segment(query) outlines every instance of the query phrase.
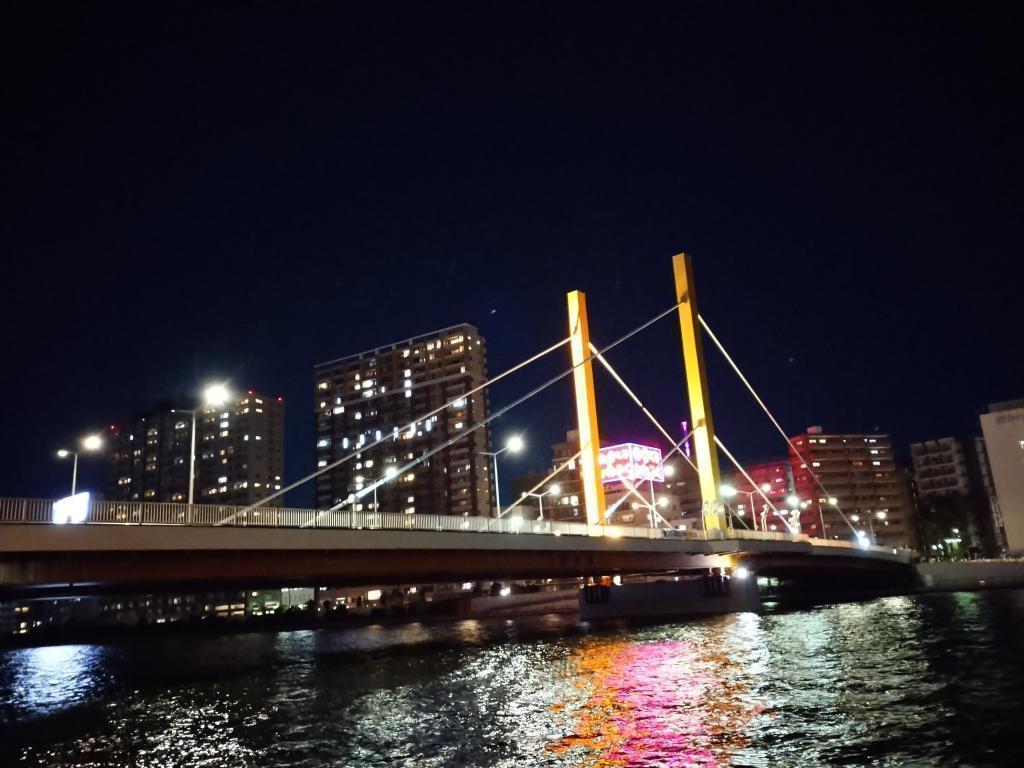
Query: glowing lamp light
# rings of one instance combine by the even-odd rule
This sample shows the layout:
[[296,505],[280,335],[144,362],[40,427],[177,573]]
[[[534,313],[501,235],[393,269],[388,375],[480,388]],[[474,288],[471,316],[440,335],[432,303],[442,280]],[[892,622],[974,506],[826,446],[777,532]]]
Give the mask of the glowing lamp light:
[[828,502],[829,505],[834,506],[838,506],[838,499],[835,497],[829,497]]
[[750,571],[746,567],[740,566],[733,571],[733,575],[736,579],[743,580],[749,577]]
[[56,524],[84,524],[88,516],[90,496],[89,492],[83,492],[55,501],[52,508],[52,522]]
[[222,406],[230,399],[231,395],[227,387],[223,384],[213,384],[206,387],[203,392],[203,400],[205,405],[210,406]]
[[549,488],[549,493],[556,495],[560,493],[561,489],[559,484],[552,484]]
[[675,469],[674,465],[666,464],[663,468],[663,472],[665,477],[673,477],[675,473]]
[[867,548],[869,546],[868,535],[863,531],[857,531],[856,533],[858,545],[863,548]]
[[724,484],[718,489],[721,495],[726,498],[731,498],[737,495],[738,492],[737,489],[730,485]]
[[93,434],[85,437],[82,441],[82,447],[88,451],[95,451],[100,449],[103,445],[103,440],[99,435]]
[[390,466],[385,469],[385,477],[389,479],[394,478],[398,473],[397,467]]
[[764,493],[771,491],[771,485],[768,483],[764,483],[760,486],[760,490]]
[[513,453],[517,453],[524,448],[524,442],[521,436],[516,435],[509,438],[506,443],[506,448]]
[[57,451],[57,456],[60,458],[65,458],[71,453],[67,450],[65,449],[61,449]]
[[800,504],[800,499],[794,495],[790,495],[786,500],[790,507],[794,509],[798,508]]

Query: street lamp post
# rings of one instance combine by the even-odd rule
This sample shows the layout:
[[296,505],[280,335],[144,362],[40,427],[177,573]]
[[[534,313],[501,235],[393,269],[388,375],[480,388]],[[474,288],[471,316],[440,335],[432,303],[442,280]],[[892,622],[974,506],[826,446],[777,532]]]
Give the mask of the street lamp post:
[[539,507],[539,515],[538,520],[544,520],[543,513],[543,497],[548,494],[557,495],[560,491],[560,487],[558,484],[554,484],[549,487],[548,491],[540,493],[528,493],[527,495],[537,498]]
[[493,460],[495,496],[496,504],[496,517],[501,517],[499,477],[498,474],[498,464],[497,457],[506,451],[510,451],[516,453],[523,449],[524,443],[521,437],[517,435],[509,438],[506,442],[505,446],[494,452],[481,451],[481,455],[491,456]]
[[[189,410],[185,409],[176,409],[191,415],[190,457],[189,462],[188,505],[194,505],[194,492],[196,449],[197,417],[198,408]],[[225,384],[213,384],[206,387],[203,392],[203,406],[219,407],[224,405],[232,396]]]
[[[77,486],[77,467],[79,456],[79,452],[65,449],[61,449],[57,451],[58,458],[63,459],[70,455],[73,457],[72,481],[71,486],[71,496],[75,495]],[[82,450],[89,452],[94,452],[100,449],[103,444],[102,438],[98,435],[93,434],[86,437],[81,440],[81,444]]]

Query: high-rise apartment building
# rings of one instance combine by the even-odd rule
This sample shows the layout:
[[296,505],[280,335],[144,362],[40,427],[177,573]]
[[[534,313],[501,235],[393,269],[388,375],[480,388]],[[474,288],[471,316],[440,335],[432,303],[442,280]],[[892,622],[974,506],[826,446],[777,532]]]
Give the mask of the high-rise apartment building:
[[[940,524],[951,525],[949,514],[967,528],[958,532],[964,541],[962,550],[969,552],[976,550],[989,555],[996,555],[1005,548],[1006,544],[987,457],[984,440],[978,436],[965,443],[953,437],[910,444],[916,487],[920,501],[919,518],[923,546],[941,545],[942,539],[953,535],[951,531],[939,529]],[[946,515],[936,515],[936,509],[945,506]],[[938,536],[939,544],[934,541]]]
[[150,410],[109,428],[107,444],[109,449],[105,498],[111,500],[161,502],[186,502],[188,493],[191,438],[191,414],[174,409],[169,403],[160,403]]
[[967,461],[963,446],[960,441],[950,437],[911,444],[911,455],[918,492],[921,499],[926,501],[933,498],[954,494],[966,496],[970,490]]
[[[195,412],[196,424],[194,502],[233,505],[249,504],[280,488],[283,471],[283,398],[268,398],[250,391],[219,406],[199,406]],[[113,500],[184,503],[188,501],[189,467],[192,445],[193,411],[162,403],[120,425],[112,425],[109,430],[109,462],[105,498]]]
[[[820,427],[810,427],[806,433],[791,438],[800,456],[790,452],[796,496],[803,502],[800,518],[802,532],[815,536],[848,539],[851,535],[851,529],[839,514],[840,509],[856,530],[862,531],[880,545],[896,547],[913,547],[915,543],[912,502],[894,460],[890,437],[884,434],[824,434]],[[834,497],[836,505],[829,503]]]
[[[488,408],[487,391],[469,393],[486,381],[486,345],[474,326],[461,324],[317,365],[314,377],[314,407],[316,415],[315,460],[319,469],[353,453],[352,458],[316,478],[316,504],[322,510],[342,504],[352,510],[457,515],[491,515],[492,490],[488,462],[489,430],[485,427],[472,432],[403,472],[402,468],[487,418]],[[375,482],[396,473],[394,478],[374,489]]]
[[[250,390],[244,395],[232,399],[224,406],[204,406],[197,413],[198,424],[196,450],[197,482],[196,503],[212,503],[234,505],[245,505],[253,503],[281,488],[283,469],[284,406],[282,397],[267,397]],[[279,498],[272,502],[270,506],[281,506]]]
[[1024,553],[1024,400],[989,405],[989,412],[980,416],[989,466],[998,504],[998,513],[1005,531],[1006,545],[1010,553]]

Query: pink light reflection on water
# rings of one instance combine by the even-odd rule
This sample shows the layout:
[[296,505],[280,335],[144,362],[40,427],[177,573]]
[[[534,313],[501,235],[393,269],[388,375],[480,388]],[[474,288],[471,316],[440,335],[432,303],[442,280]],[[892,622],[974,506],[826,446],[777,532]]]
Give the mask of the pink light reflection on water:
[[610,768],[641,766],[697,766],[704,768],[728,764],[730,752],[746,743],[741,730],[760,709],[743,702],[747,685],[735,680],[738,665],[724,654],[692,642],[665,642],[596,644],[582,648],[576,664],[579,683],[592,691],[586,703],[575,712],[574,733],[550,747],[553,751],[580,758],[580,765]]

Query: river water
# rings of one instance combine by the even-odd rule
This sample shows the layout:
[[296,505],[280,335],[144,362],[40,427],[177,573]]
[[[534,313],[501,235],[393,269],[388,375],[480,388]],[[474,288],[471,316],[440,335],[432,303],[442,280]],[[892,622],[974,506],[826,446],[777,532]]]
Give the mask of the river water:
[[404,766],[422,768],[449,766],[617,766],[1024,765],[1024,590],[882,598],[873,601],[729,615],[655,626],[586,627],[556,616],[525,620],[146,639],[132,644],[59,646],[11,650],[0,653],[0,765],[63,766],[269,766]]

